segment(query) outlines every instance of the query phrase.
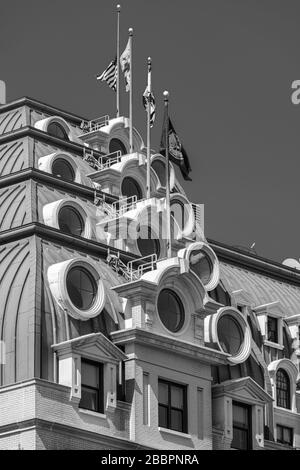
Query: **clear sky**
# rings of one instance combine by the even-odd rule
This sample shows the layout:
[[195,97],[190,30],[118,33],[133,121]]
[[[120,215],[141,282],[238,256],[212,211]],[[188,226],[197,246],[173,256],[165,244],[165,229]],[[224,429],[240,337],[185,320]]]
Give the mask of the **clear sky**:
[[[152,147],[158,149],[162,123],[163,89],[170,91],[170,113],[176,129],[185,146],[191,161],[193,181],[183,184],[191,201],[205,204],[206,236],[231,245],[249,246],[255,241],[257,254],[280,261],[287,257],[300,258],[299,192],[300,150],[300,105],[296,106],[291,103],[291,83],[300,77],[300,0],[123,0],[121,16],[121,53],[127,42],[129,26],[134,28],[133,59],[134,105],[134,125],[145,138],[146,114],[140,101],[146,84],[146,62],[149,54],[153,61],[153,90],[158,103],[156,124],[153,130]],[[0,78],[6,81],[9,101],[26,95],[88,118],[115,114],[115,94],[108,86],[97,82],[95,74],[102,72],[116,54],[116,0],[0,0]],[[122,89],[121,114],[128,115],[128,96]]]

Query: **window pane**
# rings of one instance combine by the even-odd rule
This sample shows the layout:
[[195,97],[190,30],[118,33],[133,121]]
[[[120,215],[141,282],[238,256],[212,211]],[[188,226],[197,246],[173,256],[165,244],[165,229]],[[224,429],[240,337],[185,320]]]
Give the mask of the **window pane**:
[[171,391],[171,407],[183,409],[183,389],[178,387],[172,386]]
[[268,317],[268,326],[267,324],[268,332],[268,339],[269,341],[277,343],[278,341],[278,322],[277,318],[272,317]]
[[99,388],[99,366],[85,362],[82,362],[81,373],[81,378],[82,384],[92,387],[97,388]]
[[81,396],[80,407],[94,411],[99,411],[98,408],[98,391],[96,390],[89,389],[83,386],[81,388]]
[[163,382],[159,382],[159,403],[162,404],[168,405],[168,384],[167,384]]
[[233,438],[231,446],[232,448],[242,450],[247,450],[248,448],[248,434],[247,430],[244,430],[233,427]]
[[163,406],[159,405],[159,426],[161,427],[168,428],[168,417],[167,419],[168,413],[168,408],[167,408]]
[[173,430],[181,432],[183,432],[183,412],[181,411],[172,409],[171,412],[171,424],[170,428]]
[[247,428],[248,424],[248,409],[244,407],[236,405],[233,405],[233,420],[234,424]]

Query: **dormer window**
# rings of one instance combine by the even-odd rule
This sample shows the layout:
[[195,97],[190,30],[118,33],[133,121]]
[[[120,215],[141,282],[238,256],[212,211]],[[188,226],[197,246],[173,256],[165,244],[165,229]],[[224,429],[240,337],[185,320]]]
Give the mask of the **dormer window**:
[[268,341],[275,343],[278,343],[278,319],[274,317],[268,316],[267,323],[267,337]]
[[55,122],[51,122],[48,126],[47,130],[48,134],[49,134],[54,137],[65,140],[69,140],[68,136],[64,128],[59,124]]

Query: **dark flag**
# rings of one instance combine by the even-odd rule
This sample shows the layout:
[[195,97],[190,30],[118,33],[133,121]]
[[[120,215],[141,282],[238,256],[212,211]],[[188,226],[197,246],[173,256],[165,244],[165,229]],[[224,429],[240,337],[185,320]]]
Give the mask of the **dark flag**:
[[188,174],[191,172],[191,168],[187,154],[176,132],[170,119],[165,111],[163,126],[160,145],[160,153],[165,156],[166,150],[166,129],[168,123],[168,133],[169,153],[169,157],[172,162],[179,166],[183,177],[185,180],[192,181]]

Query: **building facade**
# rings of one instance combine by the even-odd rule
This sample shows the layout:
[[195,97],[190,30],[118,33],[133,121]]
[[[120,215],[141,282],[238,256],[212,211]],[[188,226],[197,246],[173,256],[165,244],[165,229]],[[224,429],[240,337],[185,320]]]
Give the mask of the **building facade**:
[[146,149],[138,130],[133,130],[133,154],[129,150],[129,121],[123,117],[112,119],[106,116],[90,121],[31,99],[25,98],[0,106],[0,337],[2,353],[0,369],[0,449],[181,449],[185,450],[242,449],[291,449],[300,447],[300,397],[297,387],[299,365],[300,271],[205,238],[203,207],[190,202],[176,178],[174,167],[170,168],[172,238],[172,257],[167,259],[165,187],[165,158],[158,153],[151,155],[151,199],[146,198]]

